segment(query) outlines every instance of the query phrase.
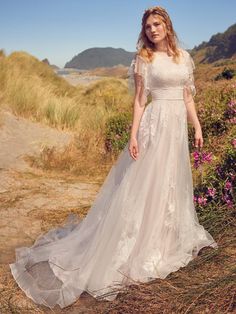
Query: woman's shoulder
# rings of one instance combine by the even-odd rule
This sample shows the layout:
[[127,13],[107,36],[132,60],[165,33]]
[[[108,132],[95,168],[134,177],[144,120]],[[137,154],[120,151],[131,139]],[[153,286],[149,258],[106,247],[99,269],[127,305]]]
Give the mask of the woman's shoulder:
[[147,64],[148,63],[145,57],[144,56],[143,57],[141,53],[137,52],[136,51],[134,58],[137,62],[143,63]]
[[188,57],[189,53],[186,49],[182,48],[178,48],[178,49],[180,53],[183,57]]
[[193,67],[195,67],[193,63],[194,63],[193,60],[192,56],[191,56],[190,52],[183,48],[178,48],[180,52],[181,57],[183,62],[187,64],[191,64],[189,63],[193,64]]

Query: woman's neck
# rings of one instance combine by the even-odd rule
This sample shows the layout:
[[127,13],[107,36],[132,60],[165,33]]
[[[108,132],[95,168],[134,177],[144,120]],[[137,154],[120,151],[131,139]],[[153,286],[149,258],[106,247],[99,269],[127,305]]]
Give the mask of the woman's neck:
[[167,46],[165,41],[163,41],[161,42],[157,44],[156,43],[155,50],[157,52],[167,52]]

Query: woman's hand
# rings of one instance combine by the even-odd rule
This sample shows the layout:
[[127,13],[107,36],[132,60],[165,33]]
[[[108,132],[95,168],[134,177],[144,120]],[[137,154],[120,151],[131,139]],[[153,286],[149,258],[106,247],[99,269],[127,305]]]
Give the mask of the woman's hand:
[[198,147],[201,148],[203,147],[203,139],[202,132],[201,128],[199,128],[195,130],[195,140],[193,144],[193,146],[194,144],[197,149]]
[[136,138],[130,138],[129,147],[130,156],[135,160],[137,159],[139,152],[138,143]]

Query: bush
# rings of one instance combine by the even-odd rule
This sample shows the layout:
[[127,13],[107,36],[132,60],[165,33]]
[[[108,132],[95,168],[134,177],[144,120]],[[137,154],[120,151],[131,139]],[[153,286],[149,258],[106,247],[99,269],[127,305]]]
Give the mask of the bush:
[[[232,99],[221,101],[219,99],[219,103],[207,104],[203,107],[198,110],[198,115],[201,122],[202,129],[204,140],[207,140],[213,136],[220,136],[224,134],[235,124],[236,114],[236,103],[235,99],[231,98]],[[194,130],[191,129],[189,132],[189,136],[191,139],[191,143],[194,139]]]
[[[232,147],[228,147],[224,154],[221,162],[214,167],[210,167],[208,172],[203,181],[198,184],[195,188],[194,193],[194,200],[199,211],[201,208],[209,206],[213,208],[218,208],[225,205],[230,208],[232,207],[235,202],[235,194],[233,190],[233,186],[235,186],[236,173],[234,164],[236,159],[235,139],[232,142]],[[197,158],[199,161],[199,156],[195,156],[195,162]]]
[[116,154],[120,152],[123,149],[127,143],[129,138],[129,133],[131,126],[131,113],[127,112],[129,113],[119,113],[116,115],[108,119],[105,126],[105,148],[107,152],[111,152]]
[[221,79],[225,79],[229,80],[233,78],[236,74],[234,70],[235,69],[227,68],[225,67],[223,71],[221,72],[223,73],[218,74],[215,78],[216,81]]

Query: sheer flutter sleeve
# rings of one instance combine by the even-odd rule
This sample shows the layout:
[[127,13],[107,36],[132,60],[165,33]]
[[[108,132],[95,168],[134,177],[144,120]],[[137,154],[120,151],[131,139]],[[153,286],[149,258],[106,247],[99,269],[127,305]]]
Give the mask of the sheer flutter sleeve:
[[144,95],[147,96],[149,95],[150,91],[148,79],[148,64],[146,60],[142,57],[137,54],[136,54],[134,58],[133,58],[128,70],[128,89],[131,94],[134,94],[138,84],[141,84]]
[[188,70],[188,76],[186,81],[184,85],[184,89],[185,88],[187,92],[187,96],[190,97],[190,96],[194,97],[196,94],[196,90],[194,78],[194,73],[195,65],[193,59],[189,53],[190,52],[185,51],[185,63]]

